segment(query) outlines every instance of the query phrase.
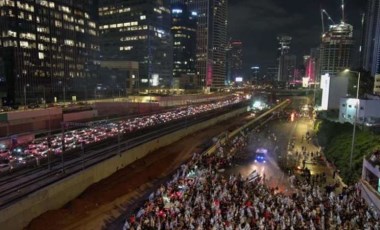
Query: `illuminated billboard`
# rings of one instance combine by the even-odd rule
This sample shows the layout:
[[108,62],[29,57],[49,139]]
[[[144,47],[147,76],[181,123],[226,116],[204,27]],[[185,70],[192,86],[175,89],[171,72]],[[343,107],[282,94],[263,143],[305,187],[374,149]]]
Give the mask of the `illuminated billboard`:
[[323,110],[327,110],[328,108],[329,98],[330,82],[330,78],[329,74],[326,74],[321,76],[320,88],[322,89],[322,101],[321,106]]
[[159,84],[159,75],[157,74],[152,74],[152,86],[158,86]]

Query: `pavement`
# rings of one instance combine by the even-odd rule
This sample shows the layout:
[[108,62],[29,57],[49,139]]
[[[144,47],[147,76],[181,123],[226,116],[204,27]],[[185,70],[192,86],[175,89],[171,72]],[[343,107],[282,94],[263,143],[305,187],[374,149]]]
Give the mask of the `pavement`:
[[[344,186],[346,186],[336,169],[327,161],[325,156],[321,148],[318,144],[314,130],[314,120],[309,118],[298,118],[295,122],[295,131],[290,142],[288,154],[288,159],[296,164],[298,168],[302,168],[303,166],[310,170],[311,176],[326,174],[326,181],[318,184],[322,187],[328,185],[339,184],[339,186],[335,191],[340,192]],[[292,141],[294,145],[292,149],[291,145]],[[298,155],[296,154],[298,151]]]
[[[326,185],[333,185],[338,183],[339,187],[334,191],[340,192],[345,185],[337,172],[334,174],[334,168],[328,164],[320,148],[313,139],[315,136],[313,132],[314,123],[313,120],[306,118],[295,119],[294,122],[279,120],[271,122],[268,126],[264,126],[259,133],[254,132],[250,134],[248,146],[246,152],[237,157],[240,158],[233,168],[226,172],[236,174],[240,174],[244,177],[248,177],[251,173],[255,171],[265,178],[265,182],[269,187],[278,189],[278,191],[288,194],[295,192],[295,187],[291,185],[289,178],[291,172],[284,172],[279,166],[278,162],[287,157],[286,164],[301,167],[305,159],[305,167],[309,169],[312,176],[326,174],[326,181],[317,183],[320,187],[324,189]],[[268,149],[267,163],[255,163],[254,159],[256,148],[264,148]],[[311,155],[311,151],[315,157],[317,151],[321,156],[321,161],[314,161]],[[294,173],[298,179],[302,179],[301,171],[293,170]],[[305,137],[308,131],[311,138],[308,142]],[[308,155],[301,154],[303,148]],[[298,152],[299,157],[296,157],[296,152]],[[290,147],[293,142],[294,148]]]

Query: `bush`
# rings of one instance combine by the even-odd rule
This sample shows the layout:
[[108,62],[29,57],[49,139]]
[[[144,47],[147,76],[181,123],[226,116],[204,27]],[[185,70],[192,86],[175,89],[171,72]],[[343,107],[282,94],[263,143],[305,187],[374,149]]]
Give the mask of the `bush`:
[[352,171],[350,168],[350,160],[352,141],[352,125],[347,123],[343,124],[324,120],[318,120],[315,124],[315,130],[317,134],[318,143],[324,148],[325,157],[338,168],[343,179],[347,184],[351,184],[357,181],[361,177],[363,157],[367,156],[380,147],[379,141],[380,139],[379,135],[377,135],[368,131],[363,131],[359,129],[356,129],[356,135],[354,149],[352,159]]

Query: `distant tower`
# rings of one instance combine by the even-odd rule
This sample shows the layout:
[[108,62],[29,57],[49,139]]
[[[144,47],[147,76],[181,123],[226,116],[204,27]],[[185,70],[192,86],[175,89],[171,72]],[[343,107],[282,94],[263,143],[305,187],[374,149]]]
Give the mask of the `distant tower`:
[[220,88],[224,87],[226,78],[226,54],[228,45],[227,32],[227,18],[228,0],[189,0],[187,3],[190,10],[198,13],[197,38],[197,56],[196,65],[198,80],[198,86],[205,89],[214,88]]
[[320,57],[320,66],[321,70],[320,73],[321,75],[328,74],[331,76],[336,76],[342,71],[347,68],[350,68],[351,64],[354,45],[353,32],[353,27],[349,24],[342,21],[341,24],[331,25],[327,32],[323,34],[320,49],[321,54]]
[[285,35],[281,35],[277,37],[278,43],[279,41],[279,46],[278,51],[279,49],[279,55],[278,59],[279,63],[277,81],[286,82],[289,80],[287,61],[288,59],[289,61],[288,54],[290,49],[290,45],[292,38],[292,37]]
[[290,48],[290,44],[292,39],[292,37],[285,35],[281,35],[277,37],[277,39],[279,42],[279,47],[280,55],[283,55],[288,54]]
[[243,55],[242,50],[242,42],[238,40],[232,40],[234,41],[230,41],[231,53],[231,71],[232,81],[235,81],[237,77],[242,77],[242,67],[243,63],[242,56]]
[[197,13],[189,11],[187,5],[178,3],[171,5],[172,25],[171,30],[173,41],[173,86],[176,88],[190,88],[194,87],[194,79],[196,72],[195,66],[196,56],[196,45],[197,17]]
[[369,0],[368,2],[367,9],[365,14],[365,18],[364,25],[365,26],[363,44],[362,56],[363,64],[363,68],[371,72],[372,77],[373,76],[380,73],[380,0]]

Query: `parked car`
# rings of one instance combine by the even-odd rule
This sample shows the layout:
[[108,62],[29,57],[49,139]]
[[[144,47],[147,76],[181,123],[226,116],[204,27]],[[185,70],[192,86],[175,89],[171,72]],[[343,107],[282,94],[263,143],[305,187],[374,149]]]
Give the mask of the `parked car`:
[[30,103],[29,105],[28,103],[28,108],[31,109],[39,108],[40,107],[39,104],[35,103]]

